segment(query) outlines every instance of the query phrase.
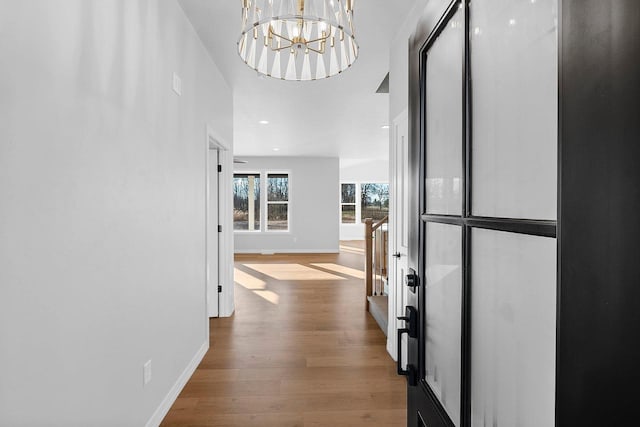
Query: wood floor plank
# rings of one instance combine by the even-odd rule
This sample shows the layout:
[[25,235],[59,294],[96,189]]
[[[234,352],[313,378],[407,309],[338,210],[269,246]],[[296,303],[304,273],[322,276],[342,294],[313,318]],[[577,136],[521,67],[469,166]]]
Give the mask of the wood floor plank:
[[395,364],[386,352],[386,338],[375,321],[364,309],[364,284],[361,277],[364,261],[357,244],[343,242],[341,254],[271,255],[237,255],[235,260],[236,276],[236,312],[231,318],[211,319],[211,348],[163,421],[162,426],[275,427],[336,427],[345,426],[390,427],[406,425],[406,382],[395,374]]
[[393,409],[391,410],[375,410],[371,411],[367,410],[333,411],[309,412],[304,412],[304,427],[367,427],[374,426],[397,427],[402,427],[406,426],[406,415],[404,410]]

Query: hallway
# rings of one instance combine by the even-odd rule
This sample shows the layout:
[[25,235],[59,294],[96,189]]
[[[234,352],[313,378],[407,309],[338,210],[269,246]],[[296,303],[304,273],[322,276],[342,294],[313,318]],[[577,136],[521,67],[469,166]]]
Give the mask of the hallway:
[[385,349],[386,339],[373,318],[364,310],[363,253],[358,247],[342,241],[340,254],[290,255],[235,255],[236,311],[232,318],[211,319],[211,348],[163,422],[162,426],[259,426],[263,427],[324,426],[406,426],[406,387],[404,378],[395,375],[395,364]]

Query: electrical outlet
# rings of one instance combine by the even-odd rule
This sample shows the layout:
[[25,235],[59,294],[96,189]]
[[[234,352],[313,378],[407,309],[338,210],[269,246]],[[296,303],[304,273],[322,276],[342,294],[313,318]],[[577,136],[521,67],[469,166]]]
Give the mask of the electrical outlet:
[[143,366],[143,385],[146,385],[151,381],[152,377],[152,373],[151,360],[148,360]]
[[176,94],[180,96],[181,96],[182,92],[182,84],[181,79],[174,71],[173,76],[173,89]]

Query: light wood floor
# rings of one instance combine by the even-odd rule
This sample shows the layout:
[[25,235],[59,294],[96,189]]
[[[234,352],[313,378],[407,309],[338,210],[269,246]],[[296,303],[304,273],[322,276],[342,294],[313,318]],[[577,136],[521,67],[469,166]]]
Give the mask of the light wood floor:
[[163,422],[162,426],[228,426],[293,427],[328,426],[335,427],[378,426],[383,427],[406,426],[406,387],[404,378],[396,376],[394,363],[385,350],[386,339],[374,320],[364,309],[363,257],[360,245],[344,241],[340,255],[237,255],[235,260],[236,274],[236,313],[232,318],[211,319],[211,348]]

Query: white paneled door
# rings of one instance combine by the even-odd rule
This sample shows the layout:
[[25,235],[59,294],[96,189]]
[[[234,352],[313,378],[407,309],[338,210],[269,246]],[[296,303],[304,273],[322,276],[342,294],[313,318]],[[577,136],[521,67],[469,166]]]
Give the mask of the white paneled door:
[[[389,322],[388,339],[388,350],[392,355],[397,356],[397,337],[396,330],[402,326],[396,317],[404,315],[407,299],[407,289],[403,284],[408,268],[408,241],[409,237],[408,196],[409,159],[408,154],[408,116],[406,110],[393,121],[391,157],[392,165],[390,227],[391,231],[390,240],[390,276],[393,280],[392,287],[389,297],[389,319],[395,319]],[[402,346],[406,349],[406,337],[402,337]],[[399,362],[405,367],[406,359]],[[402,353],[406,355],[406,350]]]
[[220,245],[219,238],[220,234],[218,230],[219,220],[219,177],[218,166],[220,163],[220,153],[218,149],[213,149],[209,148],[208,152],[207,181],[207,268],[207,312],[209,317],[219,317],[219,296],[218,285],[220,284],[219,275],[219,257]]

